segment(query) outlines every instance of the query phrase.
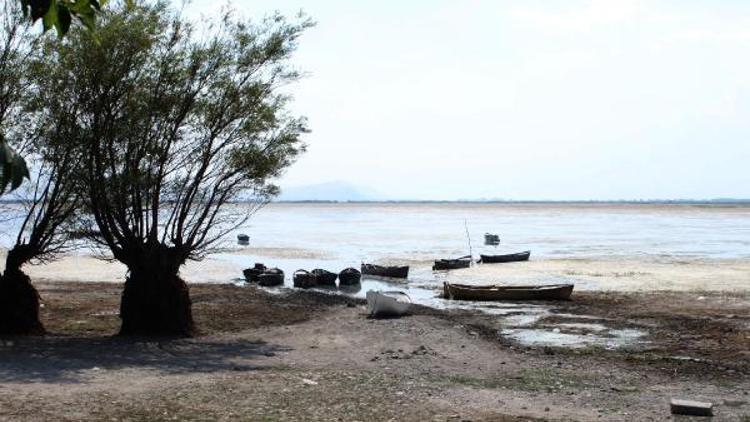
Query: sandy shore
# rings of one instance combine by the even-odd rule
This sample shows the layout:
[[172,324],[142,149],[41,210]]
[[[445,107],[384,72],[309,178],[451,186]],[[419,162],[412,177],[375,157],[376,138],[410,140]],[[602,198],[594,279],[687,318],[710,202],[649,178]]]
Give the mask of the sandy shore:
[[50,333],[47,337],[2,339],[0,350],[0,420],[475,420],[579,420],[583,421],[662,420],[668,418],[668,399],[675,396],[715,402],[717,420],[747,420],[750,416],[750,296],[738,293],[650,293],[582,292],[533,324],[539,326],[568,324],[582,315],[590,322],[642,329],[648,334],[635,346],[610,350],[606,347],[528,347],[499,334],[506,322],[491,315],[420,308],[413,315],[399,319],[368,320],[362,301],[296,290],[278,296],[252,287],[196,284],[191,287],[195,317],[202,334],[194,339],[124,339],[112,337],[118,326],[117,307],[121,286],[113,283],[38,282],[44,305],[42,316]]
[[[743,291],[750,288],[750,259],[694,259],[663,257],[647,257],[572,259],[537,259],[533,257],[529,262],[495,265],[479,265],[469,269],[454,271],[437,278],[464,283],[488,283],[533,284],[548,282],[575,282],[577,290],[634,292],[639,291]],[[26,266],[27,272],[34,280],[124,282],[126,269],[121,263],[103,261],[92,256],[72,255],[42,266]],[[252,265],[252,259],[247,259],[246,266],[209,257],[199,262],[189,262],[181,272],[188,282],[226,283],[241,277],[241,269]],[[287,258],[292,254],[295,258],[322,259],[320,252],[296,249],[280,252],[279,248],[251,248],[236,253],[240,255],[262,256],[265,263]],[[413,270],[418,269],[428,272],[432,261],[410,261]],[[325,260],[316,264],[325,266]]]

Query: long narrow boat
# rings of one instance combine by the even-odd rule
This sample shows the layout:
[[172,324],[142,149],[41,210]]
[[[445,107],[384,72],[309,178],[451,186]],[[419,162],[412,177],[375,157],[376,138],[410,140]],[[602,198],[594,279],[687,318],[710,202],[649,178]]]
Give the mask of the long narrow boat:
[[467,255],[456,259],[445,259],[435,260],[432,269],[433,271],[440,270],[447,270],[464,268],[468,268],[471,263],[471,255]]
[[408,278],[409,266],[384,266],[369,264],[361,263],[361,273],[365,275],[369,275],[385,277],[396,278],[404,278],[402,279]]
[[511,254],[497,255],[486,255],[480,254],[480,259],[476,262],[483,263],[501,263],[521,261],[528,261],[531,253],[530,251],[525,251],[523,252],[515,253]]
[[473,285],[453,284],[446,282],[444,284],[444,298],[455,300],[486,301],[517,300],[568,300],[573,292],[574,284],[537,285],[535,286],[511,286],[491,285],[477,286]]
[[368,311],[371,317],[386,317],[401,316],[407,314],[411,307],[411,299],[406,293],[399,291],[373,291],[371,290],[366,293],[367,305]]

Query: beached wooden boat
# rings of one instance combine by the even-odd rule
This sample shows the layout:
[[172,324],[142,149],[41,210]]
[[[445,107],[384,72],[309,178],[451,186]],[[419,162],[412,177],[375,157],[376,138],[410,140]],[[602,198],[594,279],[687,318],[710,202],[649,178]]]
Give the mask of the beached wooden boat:
[[476,285],[453,284],[445,281],[444,286],[444,298],[456,300],[487,301],[518,300],[569,300],[574,287],[574,284],[561,284],[529,286]]
[[480,259],[476,262],[483,263],[501,263],[521,261],[528,261],[531,253],[530,251],[525,251],[523,252],[500,255],[486,255],[480,254]]
[[308,288],[315,287],[316,283],[316,279],[314,275],[307,271],[303,269],[297,269],[293,274],[293,286],[297,288],[302,288],[306,289]]
[[248,268],[242,271],[245,278],[246,282],[258,282],[260,274],[267,270],[267,268],[264,264],[260,263],[255,263],[254,267]]
[[281,269],[277,268],[271,268],[261,273],[258,277],[258,284],[262,286],[276,286],[283,285],[284,281],[284,273]]
[[244,234],[239,234],[238,236],[237,234],[238,244],[243,245],[249,245],[249,241],[250,237],[248,235]]
[[338,278],[338,274],[322,269],[314,269],[310,272],[315,278],[316,285],[321,286],[331,286],[336,287],[336,279]]
[[370,290],[366,294],[368,313],[373,317],[390,317],[406,315],[409,311],[411,307],[411,299],[406,293],[398,291],[374,291]]
[[339,286],[347,286],[356,285],[360,284],[361,276],[361,272],[354,268],[346,268],[340,272],[338,276],[339,280]]
[[468,268],[471,263],[471,255],[467,255],[456,259],[445,259],[435,260],[432,269],[433,271],[440,270],[448,270],[464,268]]
[[384,266],[369,264],[361,263],[361,273],[365,275],[370,275],[383,277],[398,278],[408,278],[409,266]]

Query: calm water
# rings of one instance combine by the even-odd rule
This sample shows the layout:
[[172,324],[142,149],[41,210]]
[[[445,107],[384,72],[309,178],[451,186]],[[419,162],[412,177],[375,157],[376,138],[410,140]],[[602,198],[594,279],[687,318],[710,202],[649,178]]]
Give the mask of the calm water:
[[[473,204],[416,205],[326,204],[272,204],[260,211],[243,231],[251,235],[251,246],[295,248],[313,250],[329,256],[357,263],[361,260],[429,260],[436,256],[462,255],[468,253],[467,225],[474,252],[500,253],[531,249],[536,257],[551,258],[566,258],[645,255],[720,258],[750,258],[750,207],[642,206],[479,205]],[[484,232],[498,233],[503,241],[498,248],[482,246]]]

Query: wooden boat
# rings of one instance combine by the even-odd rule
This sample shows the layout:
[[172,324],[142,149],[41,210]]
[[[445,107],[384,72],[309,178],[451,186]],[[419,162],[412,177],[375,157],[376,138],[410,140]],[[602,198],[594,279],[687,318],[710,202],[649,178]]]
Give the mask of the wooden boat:
[[336,279],[338,278],[338,274],[322,269],[312,269],[311,274],[315,277],[316,285],[321,286],[336,286]]
[[315,287],[316,283],[316,279],[314,275],[307,271],[303,269],[297,269],[293,274],[293,286],[297,288],[302,288],[306,289],[308,288]]
[[444,298],[456,300],[488,301],[509,300],[569,300],[574,287],[574,284],[561,284],[529,286],[512,286],[490,285],[479,286],[458,284],[453,284],[446,282],[444,284]]
[[271,268],[261,273],[258,277],[258,284],[262,286],[276,286],[283,285],[284,281],[284,272],[277,268]]
[[340,272],[338,276],[339,280],[339,286],[347,286],[356,285],[360,284],[361,276],[361,272],[354,268],[346,268]]
[[468,268],[471,263],[471,255],[467,255],[456,259],[445,259],[435,260],[432,269],[433,271],[438,270],[447,270],[464,268]]
[[255,263],[254,267],[243,270],[243,274],[247,282],[258,282],[260,274],[267,270],[267,268],[264,264],[260,263]]
[[249,236],[245,234],[239,234],[238,236],[237,234],[238,244],[243,245],[249,245]]
[[404,279],[408,277],[409,266],[384,266],[369,264],[361,263],[361,273],[366,275],[370,275],[384,277],[396,278],[400,278]]
[[476,262],[481,263],[501,263],[521,261],[528,261],[531,253],[530,251],[525,251],[517,253],[501,255],[486,255],[480,254],[480,259]]
[[374,291],[370,290],[366,294],[368,313],[373,317],[388,317],[401,316],[407,314],[411,307],[411,299],[406,293],[398,291]]
[[484,238],[486,246],[487,245],[492,245],[496,246],[500,244],[500,238],[498,234],[485,233]]

